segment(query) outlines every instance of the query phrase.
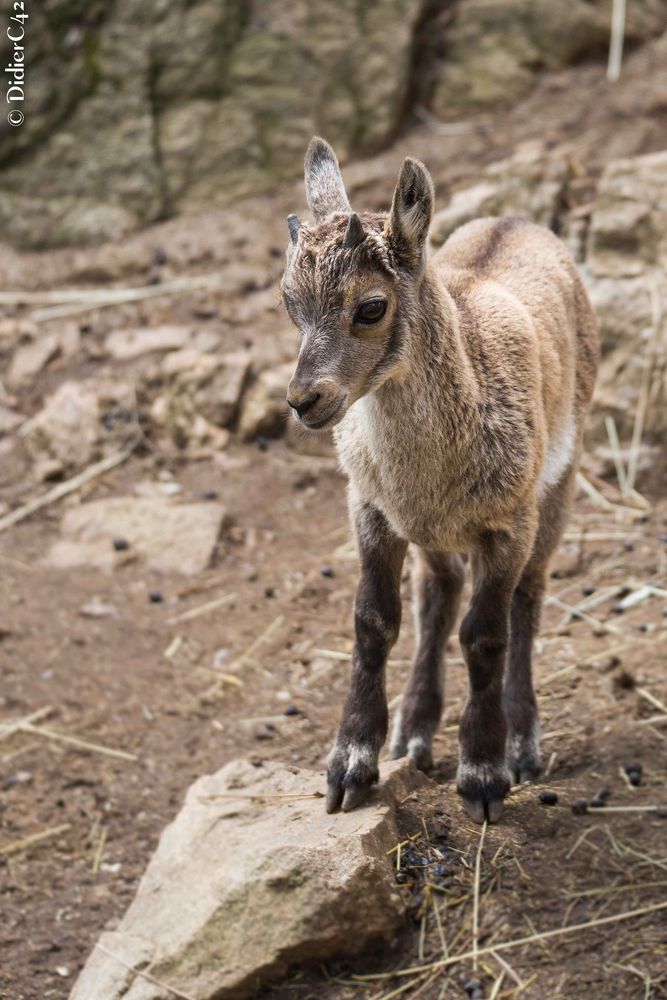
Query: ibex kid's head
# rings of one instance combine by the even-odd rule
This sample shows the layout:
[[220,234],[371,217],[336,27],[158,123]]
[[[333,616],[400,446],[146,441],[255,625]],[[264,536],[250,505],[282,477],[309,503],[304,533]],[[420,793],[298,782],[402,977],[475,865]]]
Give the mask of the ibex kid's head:
[[352,213],[334,151],[322,138],[312,138],[305,158],[305,184],[308,204],[314,219],[314,226],[303,224],[293,215],[288,217],[290,240],[281,290],[289,316],[302,334],[297,366],[288,388],[287,399],[297,420],[308,429],[322,429],[338,422],[353,403],[399,371],[424,265],[426,241],[433,208],[433,184],[425,167],[418,160],[404,159],[389,213]]

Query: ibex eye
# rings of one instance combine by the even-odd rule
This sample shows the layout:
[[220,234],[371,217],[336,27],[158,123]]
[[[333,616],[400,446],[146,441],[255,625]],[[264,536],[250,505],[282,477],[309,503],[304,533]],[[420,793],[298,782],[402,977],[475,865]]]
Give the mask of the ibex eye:
[[354,323],[371,324],[376,323],[384,317],[387,307],[387,303],[385,299],[379,298],[374,298],[362,302],[357,309],[354,319]]

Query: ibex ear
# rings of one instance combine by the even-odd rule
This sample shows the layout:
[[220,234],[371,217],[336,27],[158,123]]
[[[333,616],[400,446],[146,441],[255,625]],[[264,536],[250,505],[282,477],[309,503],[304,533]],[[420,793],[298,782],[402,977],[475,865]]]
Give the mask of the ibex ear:
[[308,204],[316,222],[321,223],[333,213],[350,213],[351,209],[346,193],[337,158],[331,146],[320,137],[313,137],[306,151],[304,176]]
[[407,157],[403,162],[394,193],[389,219],[388,236],[398,255],[410,266],[418,266],[421,262],[432,216],[434,200],[434,191],[432,179],[427,169],[420,161]]

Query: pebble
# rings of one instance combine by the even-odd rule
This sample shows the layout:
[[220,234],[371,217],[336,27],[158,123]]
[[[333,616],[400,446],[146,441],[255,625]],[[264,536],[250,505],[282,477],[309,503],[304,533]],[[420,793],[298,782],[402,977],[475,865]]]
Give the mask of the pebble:
[[112,540],[113,549],[117,551],[126,551],[129,547],[129,542],[125,538],[117,537]]
[[437,876],[447,876],[452,874],[452,869],[448,866],[439,863],[434,866],[433,872]]
[[471,997],[475,994],[482,990],[482,986],[481,982],[477,979],[473,979],[464,983],[464,989]]
[[167,254],[163,248],[158,247],[153,250],[153,263],[157,266],[164,266],[167,262]]
[[590,596],[594,593],[596,588],[590,585],[582,587],[582,596]]
[[159,603],[163,602],[164,598],[162,592],[158,590],[153,590],[149,592],[149,599],[151,603]]
[[400,884],[405,884],[407,881],[407,874],[401,871],[397,871],[395,877],[396,882]]
[[540,802],[546,805],[555,805],[558,801],[558,794],[552,791],[545,790],[540,792],[539,797]]
[[321,576],[327,578],[334,578],[335,574],[333,567],[326,565],[321,567],[320,572]]
[[302,714],[300,709],[294,705],[288,705],[284,711],[284,715],[289,716],[294,716]]
[[266,587],[264,591],[264,593],[265,597],[270,599],[275,597],[275,589],[272,587]]
[[218,499],[218,492],[212,489],[209,489],[204,491],[201,495],[203,500],[212,501]]
[[587,800],[579,800],[573,804],[571,808],[574,815],[584,815],[587,813],[589,804]]
[[268,440],[264,437],[261,436],[256,438],[256,442],[257,446],[260,451],[267,451],[269,446]]

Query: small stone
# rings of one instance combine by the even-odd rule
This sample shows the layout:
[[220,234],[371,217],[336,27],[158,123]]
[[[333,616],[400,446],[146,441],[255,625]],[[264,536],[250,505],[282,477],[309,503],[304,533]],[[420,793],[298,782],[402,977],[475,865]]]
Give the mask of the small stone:
[[159,603],[163,602],[164,598],[162,592],[158,590],[152,590],[149,594],[149,599],[151,603]]
[[630,784],[634,787],[638,787],[641,785],[642,777],[641,773],[636,771],[632,771],[628,773],[628,779]]
[[540,802],[546,805],[553,805],[557,804],[558,800],[558,795],[554,791],[544,790],[539,793],[539,798]]
[[209,489],[204,491],[201,495],[203,500],[210,501],[218,499],[218,492],[212,489]]
[[593,808],[604,808],[605,804],[605,800],[597,796],[590,800],[589,806]]
[[404,884],[408,881],[408,876],[403,871],[397,871],[395,877],[395,881],[400,884]]
[[80,614],[84,617],[98,619],[109,617],[115,617],[118,613],[115,606],[102,600],[98,597],[93,597],[91,601],[87,602],[80,610]]
[[590,585],[585,585],[587,586],[582,587],[582,596],[590,596],[594,593],[596,588]]
[[647,623],[641,623],[636,626],[636,630],[642,633],[646,633],[650,631],[650,625]]
[[639,773],[641,776],[643,769],[642,763],[636,761],[632,761],[623,765],[625,772],[629,775],[632,773]]
[[634,543],[628,540],[627,540],[623,542],[623,548],[624,550],[629,552],[634,551]]
[[321,567],[320,572],[321,576],[327,578],[333,578],[335,574],[334,568],[328,565],[324,565],[326,566]]
[[293,705],[288,705],[284,711],[284,716],[294,716],[302,714],[301,710],[297,706]]
[[589,804],[587,800],[579,800],[573,804],[571,808],[574,815],[584,815],[587,813]]
[[272,587],[266,587],[264,591],[264,594],[266,598],[270,599],[275,597],[275,589]]
[[604,801],[607,801],[612,795],[611,789],[605,786],[598,793],[596,797]]
[[481,982],[477,979],[472,979],[465,982],[464,987],[465,991],[471,996],[474,993],[482,988]]
[[163,248],[158,247],[153,250],[153,264],[159,267],[164,266],[167,262],[167,254]]
[[117,537],[112,540],[113,549],[117,551],[124,551],[129,548],[129,544],[126,538],[121,537]]
[[269,446],[268,440],[264,436],[260,436],[256,438],[256,442],[257,446],[260,451],[267,451]]

